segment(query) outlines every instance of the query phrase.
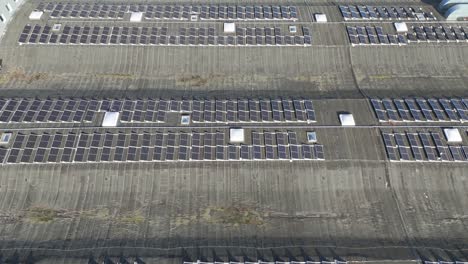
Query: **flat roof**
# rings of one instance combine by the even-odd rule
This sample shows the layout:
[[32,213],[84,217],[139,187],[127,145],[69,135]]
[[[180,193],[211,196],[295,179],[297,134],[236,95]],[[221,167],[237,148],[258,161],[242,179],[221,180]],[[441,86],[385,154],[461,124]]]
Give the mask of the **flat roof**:
[[[66,26],[93,27],[166,27],[168,34],[179,34],[182,28],[212,28],[222,33],[222,22],[202,20],[194,21],[154,20],[131,24],[128,12],[122,20],[54,19],[46,13],[40,21],[30,21],[28,17],[39,3],[32,1],[26,2],[15,15],[2,39],[0,85],[3,97],[124,99],[163,98],[167,100],[189,98],[215,99],[250,98],[312,98],[317,122],[244,122],[246,144],[253,144],[253,132],[279,134],[294,130],[301,144],[306,144],[308,131],[316,131],[318,145],[323,145],[325,158],[321,160],[216,160],[193,162],[35,162],[31,159],[24,163],[0,165],[0,208],[6,217],[2,223],[2,254],[6,260],[17,252],[23,260],[30,254],[44,258],[44,263],[75,261],[108,255],[116,262],[119,255],[130,253],[148,263],[171,263],[204,259],[208,261],[242,261],[247,259],[268,261],[345,260],[407,263],[416,261],[467,260],[462,248],[468,243],[465,233],[466,162],[420,161],[389,161],[382,133],[401,135],[406,150],[411,142],[402,135],[434,132],[442,136],[443,149],[461,144],[447,143],[443,137],[443,127],[459,128],[463,144],[468,143],[467,128],[461,121],[427,122],[379,122],[368,98],[466,97],[467,43],[452,42],[411,44],[403,46],[381,45],[351,47],[345,26],[372,26],[394,31],[393,20],[371,21],[354,20],[344,21],[337,4],[354,5],[346,1],[331,2],[324,0],[310,4],[291,0],[281,5],[298,7],[298,21],[236,21],[236,28],[278,28],[285,33],[294,24],[301,34],[304,27],[311,29],[312,46],[212,47],[207,46],[71,45],[17,45],[24,26],[63,24],[61,30]],[[76,147],[82,133],[113,134],[110,155],[115,158],[118,144],[125,144],[123,153],[128,155],[131,144],[136,144],[138,154],[144,146],[142,136],[132,141],[131,134],[151,133],[152,151],[156,145],[156,135],[162,134],[162,154],[167,156],[168,142],[181,142],[181,133],[223,134],[227,147],[228,131],[234,125],[221,122],[202,122],[181,126],[179,112],[167,111],[164,122],[157,122],[155,110],[154,122],[122,123],[116,128],[101,128],[103,112],[97,113],[91,121],[27,123],[0,123],[0,132],[22,133],[28,136],[19,148],[18,156],[37,152],[42,138],[49,144],[48,135],[77,135]],[[448,22],[430,5],[421,1],[373,2],[368,5],[420,7],[438,17],[437,21],[405,21],[409,28],[423,26],[467,26],[463,23]],[[336,114],[345,111],[353,113],[358,127],[342,127]],[[279,5],[273,2],[261,0],[257,3],[230,0],[219,5]],[[313,13],[325,13],[329,23],[315,23]],[[65,138],[57,156],[67,156]],[[34,148],[27,142],[33,133],[41,137],[33,137]],[[103,154],[104,141],[99,141],[98,153]],[[120,134],[130,135],[126,142],[118,139]],[[93,3],[112,4],[116,1],[88,1]],[[44,158],[49,156],[52,145],[47,145]],[[173,1],[174,5],[186,6],[186,1]],[[265,143],[263,136],[262,148],[279,146]],[[147,5],[148,1],[137,1],[135,5]],[[205,4],[195,0],[192,5]],[[84,153],[90,155],[87,144]]]
[[[299,9],[299,19],[295,22],[266,22],[252,21],[236,22],[236,27],[279,27],[286,33],[289,25],[297,25],[301,31],[303,26],[310,28],[313,41],[311,47],[218,47],[168,46],[162,47],[126,45],[111,46],[27,45],[18,46],[18,37],[26,24],[52,25],[60,20],[48,18],[38,22],[27,19],[31,10],[37,7],[36,3],[25,3],[11,23],[2,41],[2,51],[4,77],[0,86],[7,96],[24,93],[30,96],[43,94],[53,87],[60,87],[60,94],[73,95],[77,89],[84,95],[109,94],[124,95],[183,95],[188,86],[193,92],[202,94],[209,90],[211,95],[249,95],[253,96],[284,95],[304,95],[316,98],[362,98],[363,94],[370,96],[398,96],[432,94],[436,96],[464,95],[466,81],[459,74],[460,66],[466,63],[462,59],[468,44],[458,43],[431,43],[402,46],[358,46],[351,48],[346,31],[346,25],[382,26],[384,30],[393,30],[393,21],[344,21],[338,7],[328,3],[306,6],[302,3],[290,2]],[[214,21],[142,21],[137,27],[167,27],[168,35],[179,33],[181,28],[214,27],[218,32],[222,32],[222,24]],[[118,21],[75,19],[60,19],[62,26],[107,26],[132,27],[136,25],[126,20]],[[326,13],[329,23],[324,24],[316,23],[310,20],[309,12]],[[438,16],[437,12],[430,6],[421,2],[406,2],[399,5],[420,6]],[[432,24],[439,25],[440,21],[406,21],[408,26]],[[18,57],[7,51],[14,49],[34,56]],[[77,63],[70,54],[78,54],[84,63]],[[35,68],[38,61],[42,67],[40,71]],[[139,60],[140,53],[147,60]],[[463,25],[458,22],[449,25]],[[211,61],[218,61],[216,67]],[[418,76],[431,76],[424,79]],[[172,54],[169,59],[165,54]],[[440,57],[447,58],[441,62]],[[258,68],[265,69],[259,73]]]

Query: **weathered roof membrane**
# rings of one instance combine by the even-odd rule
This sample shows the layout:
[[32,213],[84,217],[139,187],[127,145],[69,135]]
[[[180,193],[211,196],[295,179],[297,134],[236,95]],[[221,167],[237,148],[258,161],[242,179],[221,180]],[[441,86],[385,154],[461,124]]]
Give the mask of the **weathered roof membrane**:
[[[2,97],[16,102],[4,105],[0,112],[0,134],[11,134],[9,141],[0,147],[0,157],[6,158],[0,167],[0,211],[2,226],[0,247],[5,261],[18,257],[22,262],[63,263],[143,261],[147,263],[216,262],[249,262],[366,261],[371,262],[466,261],[466,176],[468,142],[466,122],[467,43],[462,41],[466,24],[446,20],[434,7],[422,1],[345,3],[290,1],[286,3],[231,1],[207,5],[205,1],[139,2],[126,3],[107,1],[66,2],[52,15],[59,2],[43,2],[29,1],[15,14],[0,45]],[[366,29],[366,38],[380,31],[399,43],[394,22],[405,22],[409,34],[436,34],[435,40],[411,41],[405,45],[387,44],[370,44],[352,46],[346,27]],[[119,112],[117,127],[102,127],[105,112]],[[243,128],[244,143],[230,143],[230,128]],[[338,113],[354,114],[356,126],[341,126]],[[459,130],[461,142],[445,138],[444,127]],[[28,20],[34,9],[45,10],[40,21]],[[235,32],[224,35],[224,22],[235,22]],[[326,13],[328,23],[316,23],[313,14]],[[143,12],[141,22],[131,23],[131,12]],[[348,6],[349,19],[345,19],[340,4]],[[312,39],[310,45],[298,45],[307,35]],[[53,34],[60,34],[56,44],[48,44]],[[209,36],[216,36],[216,46],[208,43]],[[313,103],[313,112],[305,104],[310,98]],[[26,34],[25,44],[19,45],[21,34]],[[296,33],[289,32],[289,26],[296,26]],[[182,123],[182,117],[189,117],[189,122]],[[184,7],[190,10],[184,18]]]

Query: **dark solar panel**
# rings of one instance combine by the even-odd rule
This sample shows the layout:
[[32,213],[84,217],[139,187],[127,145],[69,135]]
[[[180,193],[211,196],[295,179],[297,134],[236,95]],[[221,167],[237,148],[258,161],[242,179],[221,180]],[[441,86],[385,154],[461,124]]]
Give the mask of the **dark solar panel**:
[[22,163],[28,163],[30,162],[33,151],[33,149],[27,148],[29,149],[24,149],[21,156],[20,161]]
[[140,155],[139,159],[143,161],[150,161],[154,158],[152,158],[154,149],[153,148],[145,147],[141,147],[140,151]]
[[101,136],[102,138],[101,134],[97,133],[94,133],[91,141],[91,147],[98,147],[100,146]]
[[141,156],[137,155],[137,153],[138,149],[135,147],[130,147],[128,148],[127,159],[129,161],[139,161],[139,157]]
[[108,147],[104,147],[101,152],[100,155],[100,161],[106,162],[113,161],[112,150],[112,149]]
[[88,156],[83,159],[90,162],[92,162],[98,161],[98,153],[99,149],[97,148],[91,147],[88,151]]

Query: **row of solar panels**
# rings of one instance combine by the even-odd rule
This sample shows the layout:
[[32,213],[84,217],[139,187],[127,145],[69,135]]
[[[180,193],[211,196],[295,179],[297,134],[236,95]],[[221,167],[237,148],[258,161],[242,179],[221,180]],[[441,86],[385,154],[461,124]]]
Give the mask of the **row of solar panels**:
[[32,100],[28,99],[0,99],[0,122],[3,123],[36,122],[36,123],[47,122],[93,122],[95,119],[98,111],[99,103],[98,101],[94,100],[87,101],[78,99],[79,100],[70,99],[72,100],[53,100],[49,99],[43,100],[36,99]]
[[[28,24],[25,25],[21,34],[26,34],[24,35],[33,34],[38,35],[45,34],[49,35],[53,32],[60,33],[64,35],[75,35],[79,37],[83,35],[115,35],[119,36],[126,35],[144,36],[148,37],[153,35],[155,36],[159,35],[166,36],[168,32],[168,27],[128,27],[92,26],[94,27],[86,26],[73,26],[65,25],[61,30],[61,24],[57,24],[57,29],[55,30],[49,25],[42,26],[37,24],[35,26]],[[282,31],[280,27],[251,27],[247,28],[243,27],[236,27],[236,36],[282,36]],[[218,35],[214,27],[188,27],[190,28],[181,27],[179,30],[178,35],[183,36],[214,36]],[[302,27],[302,35],[306,36],[311,36],[311,30],[307,27]]]
[[345,20],[381,20],[385,19],[396,20],[438,20],[431,12],[425,12],[420,8],[406,7],[402,7],[366,6],[358,5],[360,6],[350,5],[340,5],[339,8]]
[[439,132],[424,132],[412,133],[406,132],[408,133],[382,133],[383,138],[388,157],[392,161],[468,161],[468,146],[463,146],[447,145],[443,140]]
[[245,161],[260,160],[324,160],[323,145],[309,145],[303,144],[295,146],[272,146],[232,145],[216,147],[169,147],[165,148],[157,147],[133,147],[125,148],[119,147],[105,148],[53,148],[47,149],[43,148],[31,149],[15,149],[7,150],[0,147],[0,161],[4,164],[27,163],[57,163],[80,162],[116,162],[171,161],[230,161],[241,160]]
[[[220,262],[214,261],[216,262],[204,261],[191,262],[189,261],[184,261],[183,264],[348,264],[348,262],[346,261],[338,261],[340,260],[332,261],[293,261],[289,262],[279,261],[264,261],[261,260],[257,261],[249,261],[241,262],[243,261]],[[445,264],[443,263],[424,263],[427,264]],[[467,264],[465,263],[446,263],[449,264]]]
[[174,10],[194,13],[207,12],[221,12],[225,13],[230,12],[235,12],[239,10],[245,12],[258,12],[262,13],[266,12],[270,13],[277,12],[281,13],[288,12],[298,12],[297,7],[293,6],[283,6],[257,5],[253,6],[249,5],[248,6],[240,5],[217,5],[213,4],[209,5],[164,5],[142,4],[135,4],[131,5],[121,4],[107,4],[93,3],[95,4],[86,3],[82,4],[78,3],[51,3],[41,3],[37,6],[36,10],[49,12],[66,10],[67,11],[112,11],[135,12],[159,12],[172,11]]
[[64,26],[62,34],[52,32],[51,26],[30,25],[26,25],[23,29],[18,41],[20,45],[27,44],[57,44],[68,45],[66,44],[95,45],[242,45],[300,45],[307,46],[311,45],[312,41],[309,28],[302,28],[303,36],[298,35],[294,36],[282,36],[280,27],[272,28],[268,27],[244,28],[239,27],[236,31],[236,36],[215,36],[215,29],[210,27],[208,28],[180,28],[180,35],[174,36],[167,36],[168,29],[164,27],[159,28],[155,27],[104,27],[96,26],[92,28],[88,26],[81,27],[79,26]]
[[406,35],[409,42],[464,42],[468,41],[468,26],[460,26],[438,25],[427,25],[425,26],[411,26],[412,32],[408,32]]
[[132,100],[128,99],[118,100],[54,99],[0,99],[0,122],[7,123],[32,122],[93,122],[100,111],[122,112],[120,118],[122,122],[165,122],[167,112],[192,113],[192,122],[279,122],[283,121],[296,122],[316,122],[316,116],[312,101],[308,99],[269,99],[255,100],[251,99],[211,100],[162,100],[144,99]]
[[404,99],[371,99],[371,103],[380,122],[439,122],[463,122],[468,121],[468,100],[455,98],[447,99],[437,99],[433,98],[429,99],[419,98],[415,99],[409,98]]
[[37,35],[33,34],[29,36],[24,34],[20,36],[18,43],[22,45],[40,44],[47,45],[142,45],[146,46],[159,45],[206,46],[312,46],[312,38],[309,36],[207,36],[149,36],[137,36],[133,35],[129,36],[123,35],[119,36],[115,35],[108,36],[104,35],[84,35],[80,36],[76,35],[64,35],[51,33],[51,35],[45,34]]
[[405,36],[402,34],[395,35],[391,34],[385,34],[382,27],[378,26],[347,26],[346,28],[350,42],[353,46],[356,45],[375,45],[379,44],[388,45],[406,45],[408,42]]
[[252,144],[230,145],[226,143],[225,136],[223,132],[209,133],[147,133],[139,134],[135,133],[129,134],[124,133],[114,134],[110,133],[76,134],[71,133],[64,135],[59,133],[49,134],[17,134],[11,148],[0,148],[0,163],[88,162],[137,161],[145,161],[234,160],[308,160],[316,159],[324,160],[323,145],[316,144],[314,145],[298,143],[295,132],[273,132],[252,132]]
[[279,6],[261,5],[251,6],[233,5],[229,6],[221,5],[208,5],[198,6],[186,5],[182,6],[178,5],[132,5],[84,4],[66,4],[42,3],[35,9],[50,12],[51,18],[71,18],[122,19],[127,12],[144,12],[145,19],[185,20],[190,19],[190,16],[194,14],[199,15],[200,19],[264,20],[275,20],[279,19],[292,20],[297,20],[298,16],[298,9],[294,6]]
[[[137,132],[133,131],[129,132],[120,131],[116,132],[106,131],[108,132],[94,132],[90,133],[86,132],[74,133],[75,132],[63,133],[58,132],[50,133],[31,133],[27,134],[19,132],[11,142],[11,148],[23,149],[24,148],[71,148],[108,147],[164,147],[172,146],[177,147],[204,146],[208,147],[225,146],[227,141],[225,136],[225,132],[190,131],[186,132]],[[294,145],[299,145],[303,143],[298,139],[297,132],[293,131],[266,131],[252,131],[250,137],[246,137],[245,142],[251,143],[250,145],[274,146],[281,145],[285,146]]]

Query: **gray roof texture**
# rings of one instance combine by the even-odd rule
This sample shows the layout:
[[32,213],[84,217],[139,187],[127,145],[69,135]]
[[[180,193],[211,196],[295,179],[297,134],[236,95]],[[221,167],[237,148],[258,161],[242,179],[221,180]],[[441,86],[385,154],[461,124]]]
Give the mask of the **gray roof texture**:
[[[466,162],[389,162],[380,131],[414,131],[433,129],[440,132],[439,124],[427,123],[434,128],[422,128],[414,124],[382,124],[376,119],[368,98],[377,97],[467,97],[468,69],[468,43],[430,43],[401,46],[377,46],[351,47],[346,32],[346,25],[369,24],[392,28],[392,21],[343,22],[337,5],[350,1],[286,1],[300,8],[301,19],[296,22],[242,22],[247,26],[262,25],[307,25],[311,30],[314,43],[309,47],[162,47],[140,46],[76,46],[18,45],[18,37],[25,24],[53,24],[59,21],[46,17],[39,22],[27,20],[30,13],[38,3],[30,0],[24,4],[10,24],[0,46],[3,67],[0,73],[0,92],[2,97],[55,97],[136,98],[140,97],[259,98],[296,97],[313,98],[318,122],[299,126],[298,131],[314,130],[325,149],[325,160],[302,161],[172,162],[25,164],[0,166],[0,255],[5,259],[32,259],[37,263],[82,263],[92,259],[102,262],[108,255],[116,263],[121,255],[133,260],[137,256],[147,263],[180,263],[184,260],[237,261],[262,259],[270,261],[336,260],[381,262],[446,261],[468,261],[467,228],[468,207]],[[0,131],[26,132],[73,128],[76,132],[101,129],[98,123],[80,124],[70,125],[44,124],[0,124]],[[446,23],[427,1],[378,1],[382,5],[420,6],[435,13],[441,23]],[[353,128],[340,127],[337,112],[352,112],[358,126]],[[326,12],[331,23],[321,24],[311,21],[311,13]],[[167,131],[175,128],[163,124],[143,124],[141,130]],[[60,20],[64,24],[112,24],[104,21],[89,22]],[[164,21],[143,24],[164,24],[174,30],[185,24]],[[459,128],[467,145],[466,126],[462,123],[449,123]],[[214,22],[193,22],[197,25],[218,25]],[[203,129],[212,130],[213,124],[199,124]],[[360,1],[359,4],[377,5],[376,1]],[[134,26],[128,22],[121,21],[114,24]],[[230,3],[247,4],[251,1],[236,1]],[[284,129],[289,125],[273,124]],[[259,0],[258,4],[273,4]],[[230,124],[221,124],[223,130]]]

